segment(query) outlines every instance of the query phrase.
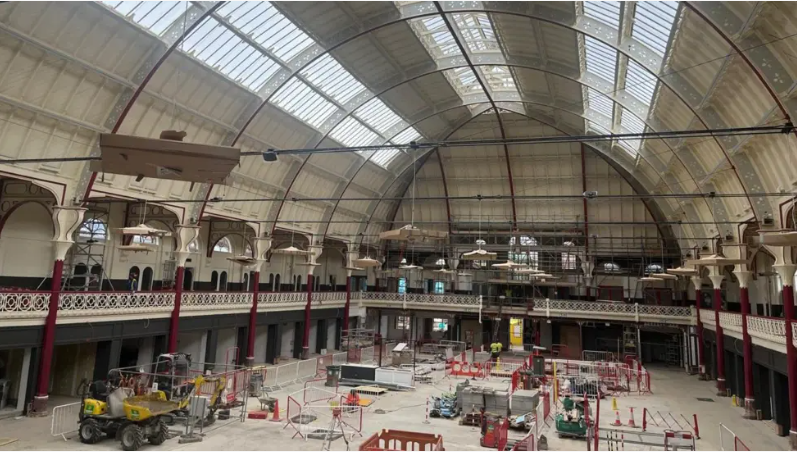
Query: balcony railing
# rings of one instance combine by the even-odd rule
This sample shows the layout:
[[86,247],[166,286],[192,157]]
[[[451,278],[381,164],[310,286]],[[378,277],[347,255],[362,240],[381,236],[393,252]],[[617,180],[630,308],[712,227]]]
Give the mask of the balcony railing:
[[560,300],[538,299],[534,301],[533,309],[528,314],[536,316],[575,318],[605,320],[618,320],[639,322],[693,324],[694,314],[691,307],[646,305],[623,303],[613,303],[571,300]]
[[786,344],[785,329],[785,320],[780,318],[763,317],[747,315],[747,319],[748,333],[750,336],[784,345]]
[[59,316],[111,315],[139,313],[171,312],[174,305],[174,293],[170,292],[63,292],[59,298]]
[[714,330],[716,322],[714,310],[704,309],[700,309],[700,320],[704,327]]
[[360,299],[364,302],[396,302],[405,304],[436,305],[449,306],[453,308],[462,307],[478,308],[480,301],[479,296],[471,295],[466,295],[444,294],[439,295],[433,294],[405,294],[382,292],[365,292],[360,294]]
[[729,331],[739,333],[737,334],[742,334],[742,318],[741,314],[737,313],[727,312],[720,312],[719,315],[720,325],[725,331]]
[[181,311],[184,310],[190,311],[195,310],[221,310],[238,309],[245,310],[252,306],[252,293],[246,292],[183,292],[181,302]]
[[0,292],[0,318],[31,318],[46,317],[49,308],[50,292]]

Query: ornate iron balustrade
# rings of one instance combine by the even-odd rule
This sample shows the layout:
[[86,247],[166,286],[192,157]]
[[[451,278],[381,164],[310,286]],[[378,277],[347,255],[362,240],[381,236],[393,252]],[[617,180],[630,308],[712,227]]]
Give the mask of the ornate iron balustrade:
[[297,309],[306,305],[307,297],[307,292],[280,292],[278,293],[260,293],[258,297],[258,311],[267,311],[274,308],[295,307]]
[[404,294],[384,292],[364,292],[359,294],[362,301],[393,302],[397,302],[413,304],[438,305],[444,305],[470,307],[479,307],[479,296],[469,295],[439,294],[441,295],[431,294]]
[[246,309],[252,306],[252,292],[183,292],[181,302],[181,310],[213,310],[236,309]]
[[0,317],[11,318],[31,318],[46,317],[49,310],[49,303],[51,294],[47,292],[0,292]]
[[742,334],[742,315],[738,313],[724,312],[719,313],[720,326],[725,330],[734,332]]
[[59,316],[110,315],[140,313],[171,312],[174,305],[174,292],[62,292],[59,298]]
[[784,345],[786,344],[785,329],[785,319],[766,317],[752,316],[748,315],[747,320],[748,334],[753,337]]
[[700,320],[704,327],[709,328],[707,329],[715,330],[716,321],[715,314],[713,310],[705,309],[700,309]]
[[644,305],[625,303],[614,303],[572,300],[562,300],[536,299],[528,315],[552,318],[574,318],[625,321],[659,323],[682,324],[694,324],[694,313],[690,307],[670,306]]

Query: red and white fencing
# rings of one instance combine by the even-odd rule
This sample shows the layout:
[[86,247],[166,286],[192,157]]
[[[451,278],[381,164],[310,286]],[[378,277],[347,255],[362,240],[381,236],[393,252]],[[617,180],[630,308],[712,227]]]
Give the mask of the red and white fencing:
[[582,350],[581,359],[584,361],[597,361],[610,362],[617,361],[618,357],[616,353],[607,351],[587,350]]
[[726,426],[720,422],[719,429],[721,450],[726,451],[749,451],[750,449],[739,439],[737,435]]
[[653,412],[643,407],[642,422],[642,431],[647,431],[649,426],[652,425],[672,431],[685,431],[694,434],[695,438],[700,440],[700,432],[697,414],[686,416],[682,414],[675,414],[671,412],[667,412],[657,411]]

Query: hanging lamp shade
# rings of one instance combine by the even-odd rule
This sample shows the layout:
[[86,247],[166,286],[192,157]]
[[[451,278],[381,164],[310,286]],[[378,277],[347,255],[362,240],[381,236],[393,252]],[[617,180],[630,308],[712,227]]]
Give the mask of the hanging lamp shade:
[[484,250],[480,248],[475,250],[462,254],[461,259],[464,260],[495,260],[497,257],[497,253],[492,252]]
[[663,281],[663,279],[656,277],[650,276],[646,276],[648,277],[643,277],[638,279],[639,282],[658,282]]
[[319,266],[322,264],[310,262],[305,262],[301,263],[295,264],[301,266],[314,267]]
[[760,244],[774,246],[788,246],[797,245],[797,231],[787,230],[781,230],[779,231],[766,231],[768,232],[761,231],[759,237]]
[[364,270],[364,268],[356,267],[350,267],[348,266],[344,268],[345,270],[356,271],[360,271]]
[[552,275],[553,274],[543,273],[538,273],[536,274],[530,274],[529,277],[543,279],[555,279],[558,278]]
[[403,264],[398,267],[398,268],[404,270],[411,270],[422,269],[423,267],[413,264]]
[[154,236],[165,236],[170,234],[169,231],[153,228],[143,223],[138,225],[121,228],[117,229],[124,235]]
[[422,242],[438,240],[443,240],[448,237],[448,233],[443,231],[427,230],[420,229],[411,225],[406,225],[398,229],[383,232],[379,234],[379,240],[386,240],[409,241],[418,242]]
[[142,252],[146,252],[155,251],[154,247],[143,244],[130,244],[126,245],[121,245],[116,248],[123,251]]
[[662,280],[677,280],[677,276],[675,274],[665,273],[652,273],[648,276],[658,278]]
[[462,271],[461,271],[457,273],[458,276],[467,277],[472,277],[473,275],[473,274],[468,272]]
[[697,269],[689,267],[682,266],[672,269],[668,269],[665,271],[669,274],[679,276],[693,276],[698,275]]
[[291,245],[285,248],[276,249],[272,251],[273,254],[292,255],[308,255],[311,253],[308,251],[302,250]]
[[518,268],[515,272],[518,274],[525,274],[533,276],[537,274],[541,274],[545,273],[541,270],[528,267],[530,268]]
[[249,265],[257,261],[253,258],[248,256],[242,255],[238,255],[233,257],[228,257],[227,260],[228,260],[241,265]]
[[712,254],[698,259],[687,260],[685,265],[700,266],[722,266],[729,265],[742,264],[748,262],[744,259],[732,259],[721,256],[716,254]]
[[510,259],[505,262],[491,265],[493,268],[502,269],[514,269],[519,267],[523,267],[523,264],[520,264],[516,263]]
[[362,268],[370,268],[382,266],[380,262],[368,256],[364,257],[366,258],[361,258],[355,259],[351,262],[356,266]]
[[434,273],[446,274],[450,274],[454,273],[454,270],[450,270],[445,268],[439,268],[441,269],[433,270]]

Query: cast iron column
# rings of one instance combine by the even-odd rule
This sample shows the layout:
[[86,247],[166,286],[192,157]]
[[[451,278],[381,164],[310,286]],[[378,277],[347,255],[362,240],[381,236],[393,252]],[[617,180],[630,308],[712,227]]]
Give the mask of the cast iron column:
[[[794,313],[794,274],[797,269],[797,265],[793,264],[783,264],[781,265],[774,265],[773,268],[779,275],[783,284],[782,294],[783,300],[785,323],[786,349],[790,420],[789,439],[791,450],[797,450],[797,351],[794,345],[793,329]],[[791,247],[783,247],[783,254],[791,253]]]
[[748,328],[747,324],[750,311],[749,288],[748,288],[751,272],[747,271],[738,271],[733,273],[735,273],[740,284],[740,297],[742,324],[743,346],[743,363],[745,396],[744,403],[744,413],[743,417],[747,419],[756,419],[755,401],[753,381],[753,368],[752,345],[751,339],[748,332]]
[[252,291],[252,304],[250,312],[248,338],[247,346],[248,356],[246,358],[246,362],[247,366],[253,366],[255,358],[254,353],[256,334],[256,323],[258,307],[260,273],[259,270],[254,272],[252,279],[253,286]]
[[177,353],[177,345],[179,330],[179,319],[180,311],[184,280],[185,266],[178,266],[176,270],[175,285],[175,290],[174,305],[170,320],[170,327],[168,347],[168,353]]
[[312,299],[313,279],[311,271],[307,276],[307,300],[304,315],[304,329],[302,347],[302,359],[309,359],[309,346],[310,324],[310,315]]
[[696,328],[698,343],[697,349],[699,380],[707,380],[704,357],[704,349],[703,328],[700,314],[701,306],[701,300],[702,292],[701,294],[702,278],[698,276],[695,276],[691,278],[695,288],[696,304],[695,302],[697,320],[696,321]]
[[[719,274],[713,274],[709,276],[713,285],[713,304],[715,321],[716,343],[717,385],[717,396],[727,396],[726,389],[724,359],[724,336],[720,321],[720,313],[722,309],[721,282],[722,284],[723,275]],[[715,270],[712,268],[712,274]],[[716,271],[721,271],[718,268]]]

